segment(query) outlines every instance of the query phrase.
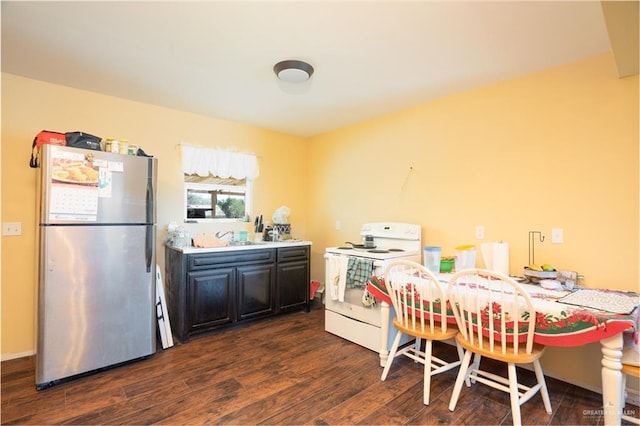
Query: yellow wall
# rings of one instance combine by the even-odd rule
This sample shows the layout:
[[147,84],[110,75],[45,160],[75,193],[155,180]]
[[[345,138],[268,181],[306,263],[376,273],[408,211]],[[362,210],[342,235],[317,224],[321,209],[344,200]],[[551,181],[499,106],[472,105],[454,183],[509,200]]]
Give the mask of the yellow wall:
[[[183,218],[182,176],[178,144],[183,143],[254,153],[258,156],[261,174],[255,182],[254,213],[263,213],[267,222],[278,207],[285,205],[291,209],[290,223],[295,237],[306,238],[308,144],[299,138],[232,122],[200,116],[27,79],[4,73],[2,77],[2,222],[22,222],[22,236],[2,237],[2,359],[33,353],[36,339],[36,273],[35,170],[27,167],[33,137],[42,129],[62,131],[80,130],[104,137],[113,136],[140,144],[144,150],[158,158],[158,262],[163,266],[164,254],[161,239],[166,233],[166,225],[171,221],[181,222]],[[233,225],[188,224],[192,233],[231,229]],[[237,229],[248,229],[248,224],[234,224]]]
[[[487,241],[507,241],[510,245],[511,274],[522,274],[522,267],[528,263],[528,231],[539,230],[546,236],[545,242],[535,244],[535,263],[550,263],[561,269],[574,270],[585,275],[587,286],[638,291],[639,273],[638,76],[618,80],[613,59],[607,54],[431,102],[311,139],[310,205],[309,224],[314,245],[321,247],[352,241],[364,221],[395,221],[421,224],[423,244],[441,245],[447,255],[459,244],[475,243],[475,225],[484,225]],[[577,349],[551,348],[543,361],[546,372],[587,387],[600,388],[599,365],[599,344]],[[551,244],[551,228],[564,228],[564,244]],[[340,220],[343,229],[335,231],[335,221]]]
[[[437,100],[312,139],[310,184],[311,204],[316,207],[310,211],[309,222],[314,240],[319,246],[334,245],[355,237],[362,222],[391,220],[418,223],[423,227],[423,243],[443,246],[445,254],[462,243],[475,243],[475,225],[483,225],[487,231],[485,241],[507,241],[511,249],[511,273],[519,273],[528,260],[528,231],[541,230],[547,239],[535,247],[536,263],[550,263],[561,269],[575,270],[585,275],[588,285],[631,290],[638,289],[638,77],[618,79],[611,56],[603,55],[580,62]],[[564,244],[551,244],[551,228],[564,228]],[[334,230],[335,220],[341,221],[342,231]]]
[[[545,242],[536,244],[536,261],[585,274],[587,285],[630,290],[638,288],[639,274],[638,76],[618,80],[612,55],[607,54],[475,90],[447,97],[306,140],[251,127],[89,93],[2,74],[2,221],[23,221],[24,236],[2,238],[2,357],[34,351],[35,248],[34,243],[34,172],[26,166],[30,141],[40,128],[89,131],[102,136],[128,137],[158,157],[160,162],[159,226],[180,218],[181,195],[177,145],[181,141],[254,152],[260,156],[261,176],[256,182],[256,210],[270,216],[274,209],[286,203],[291,209],[294,234],[312,241],[312,278],[324,280],[323,249],[358,238],[360,224],[371,221],[401,221],[421,224],[423,243],[442,245],[446,253],[461,243],[480,243],[473,237],[476,224],[486,228],[486,241],[506,240],[511,246],[511,273],[519,273],[527,261],[528,231],[539,230],[547,236]],[[551,349],[542,362],[547,373],[590,388],[600,388],[598,343],[583,348]],[[557,227],[564,229],[565,244],[550,244],[550,231]],[[341,221],[341,230],[335,230],[335,221]]]

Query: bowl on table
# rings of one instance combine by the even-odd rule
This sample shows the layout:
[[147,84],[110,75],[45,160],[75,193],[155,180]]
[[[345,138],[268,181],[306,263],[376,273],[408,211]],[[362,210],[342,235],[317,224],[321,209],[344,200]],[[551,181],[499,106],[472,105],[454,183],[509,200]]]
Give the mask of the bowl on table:
[[452,257],[443,257],[440,262],[440,272],[443,273],[448,273],[452,272],[454,265],[454,258]]

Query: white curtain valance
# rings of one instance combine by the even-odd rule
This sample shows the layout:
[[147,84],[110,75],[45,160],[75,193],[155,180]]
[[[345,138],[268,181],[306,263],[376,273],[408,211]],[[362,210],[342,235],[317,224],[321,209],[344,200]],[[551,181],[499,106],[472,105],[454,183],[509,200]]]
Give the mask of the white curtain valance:
[[223,178],[228,178],[253,180],[259,176],[259,167],[256,155],[242,153],[238,153],[215,149],[197,147],[181,144],[183,173],[188,174],[196,174],[203,177],[211,175]]

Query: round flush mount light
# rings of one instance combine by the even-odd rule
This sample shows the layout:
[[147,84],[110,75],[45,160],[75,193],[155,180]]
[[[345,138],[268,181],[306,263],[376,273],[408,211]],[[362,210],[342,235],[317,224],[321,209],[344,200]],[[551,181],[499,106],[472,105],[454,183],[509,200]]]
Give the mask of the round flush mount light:
[[286,82],[295,83],[299,83],[304,82],[310,79],[314,72],[314,68],[309,64],[303,61],[297,60],[286,60],[275,64],[273,68],[274,72],[279,79]]

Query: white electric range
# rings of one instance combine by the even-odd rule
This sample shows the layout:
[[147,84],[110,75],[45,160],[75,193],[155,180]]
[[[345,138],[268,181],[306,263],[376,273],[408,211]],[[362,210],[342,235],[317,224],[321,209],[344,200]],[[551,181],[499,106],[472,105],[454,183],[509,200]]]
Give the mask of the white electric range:
[[[386,356],[395,337],[396,330],[392,325],[394,314],[391,308],[388,327],[389,335],[385,340],[387,348],[382,346],[381,326],[382,318],[380,301],[371,305],[371,299],[365,296],[365,288],[357,283],[345,282],[345,276],[352,276],[349,266],[356,267],[354,263],[366,264],[371,262],[371,275],[382,275],[386,267],[392,260],[404,259],[421,263],[421,226],[412,224],[385,222],[363,224],[360,234],[363,240],[353,244],[346,242],[344,246],[327,248],[325,252],[325,330],[343,338]],[[364,248],[365,236],[369,243],[373,238],[373,248]],[[349,263],[349,258],[361,261]]]

